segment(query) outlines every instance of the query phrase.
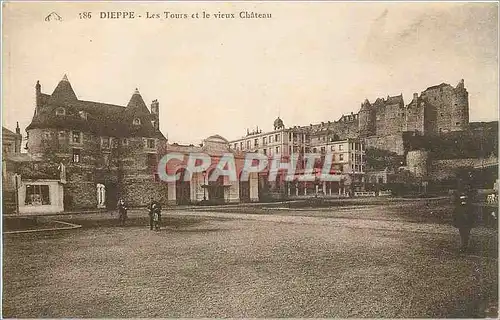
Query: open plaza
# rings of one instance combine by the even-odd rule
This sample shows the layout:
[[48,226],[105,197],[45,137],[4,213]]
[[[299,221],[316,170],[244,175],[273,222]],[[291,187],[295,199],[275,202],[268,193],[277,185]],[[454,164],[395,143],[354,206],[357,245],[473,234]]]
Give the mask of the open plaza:
[[121,317],[465,317],[495,316],[498,298],[498,241],[496,228],[482,224],[473,229],[470,253],[463,255],[458,254],[459,238],[458,231],[450,225],[451,207],[448,198],[426,199],[345,200],[318,204],[299,202],[203,207],[170,207],[163,211],[161,231],[149,231],[146,210],[131,210],[126,226],[119,226],[116,212],[108,212],[51,216],[4,218],[3,316],[16,318]]

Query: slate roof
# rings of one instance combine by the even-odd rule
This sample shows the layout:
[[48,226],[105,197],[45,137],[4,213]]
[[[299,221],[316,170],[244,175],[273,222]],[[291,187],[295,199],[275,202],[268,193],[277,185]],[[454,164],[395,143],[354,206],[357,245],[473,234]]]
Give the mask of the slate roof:
[[[122,106],[97,102],[80,100],[77,97],[70,83],[65,76],[59,83],[51,95],[40,93],[39,98],[40,103],[27,130],[38,128],[43,129],[48,128],[78,130],[86,132],[91,132],[97,135],[121,137],[136,136],[165,139],[161,132],[155,130],[151,122],[153,119],[151,114],[138,90],[135,91],[126,107]],[[56,116],[56,109],[60,107],[64,107],[66,115],[62,116]],[[141,125],[134,125],[133,120],[138,117],[141,121]],[[87,119],[83,118],[80,114],[82,111],[87,113]]]
[[2,127],[2,136],[3,138],[8,137],[12,137],[14,138],[18,136],[19,135],[14,132],[4,127]]

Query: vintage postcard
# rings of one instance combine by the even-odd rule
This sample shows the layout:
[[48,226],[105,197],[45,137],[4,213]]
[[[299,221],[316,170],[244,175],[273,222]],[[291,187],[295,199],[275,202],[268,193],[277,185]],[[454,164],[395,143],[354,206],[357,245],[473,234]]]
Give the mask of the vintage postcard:
[[499,115],[498,2],[96,2],[41,2],[2,1],[2,316],[8,318],[498,318],[498,119]]

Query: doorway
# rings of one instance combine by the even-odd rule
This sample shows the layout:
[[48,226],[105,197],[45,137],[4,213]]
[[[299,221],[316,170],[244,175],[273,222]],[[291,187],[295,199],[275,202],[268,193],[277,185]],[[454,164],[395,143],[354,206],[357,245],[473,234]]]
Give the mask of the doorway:
[[176,202],[178,205],[189,204],[191,203],[190,194],[191,193],[190,186],[190,181],[186,181],[186,169],[182,168],[177,171],[180,175],[179,179],[176,180]]

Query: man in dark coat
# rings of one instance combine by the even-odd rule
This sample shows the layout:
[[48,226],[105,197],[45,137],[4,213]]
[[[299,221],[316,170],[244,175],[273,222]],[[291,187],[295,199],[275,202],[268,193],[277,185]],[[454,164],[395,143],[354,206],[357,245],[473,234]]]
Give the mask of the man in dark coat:
[[161,204],[155,200],[154,199],[153,197],[149,198],[151,199],[150,203],[148,207],[149,212],[150,230],[153,230],[154,222],[153,218],[154,216],[154,210],[158,210],[158,216],[159,224],[161,221]]
[[475,211],[473,205],[474,198],[474,194],[471,186],[472,185],[468,184],[463,187],[458,188],[455,200],[454,219],[454,226],[459,229],[461,239],[461,243],[460,252],[465,253],[468,248],[470,233],[474,225],[475,221]]

